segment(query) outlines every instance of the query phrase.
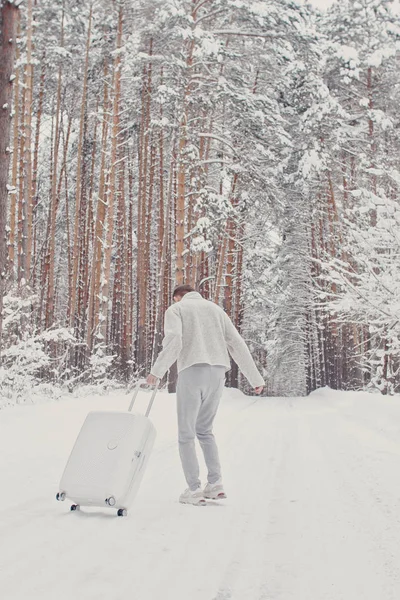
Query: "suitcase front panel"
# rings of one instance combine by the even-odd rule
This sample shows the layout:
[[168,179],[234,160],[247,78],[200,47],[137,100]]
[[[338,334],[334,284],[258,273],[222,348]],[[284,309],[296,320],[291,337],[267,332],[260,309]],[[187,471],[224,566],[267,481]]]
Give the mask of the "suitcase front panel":
[[79,434],[68,461],[61,481],[60,488],[71,499],[81,505],[105,506],[105,500],[111,496],[115,498],[116,502],[114,506],[128,508],[121,503],[131,501],[137,488],[135,481],[139,472],[139,483],[143,470],[155,438],[155,429],[148,418],[130,413],[112,412],[90,412],[87,417]]

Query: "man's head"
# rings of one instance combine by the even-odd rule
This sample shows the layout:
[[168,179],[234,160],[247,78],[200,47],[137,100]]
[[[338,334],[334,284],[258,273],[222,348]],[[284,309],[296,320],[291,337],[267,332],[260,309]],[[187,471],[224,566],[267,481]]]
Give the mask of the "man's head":
[[173,300],[176,302],[180,301],[183,297],[187,293],[195,291],[193,287],[187,284],[183,285],[180,285],[175,288],[173,294]]

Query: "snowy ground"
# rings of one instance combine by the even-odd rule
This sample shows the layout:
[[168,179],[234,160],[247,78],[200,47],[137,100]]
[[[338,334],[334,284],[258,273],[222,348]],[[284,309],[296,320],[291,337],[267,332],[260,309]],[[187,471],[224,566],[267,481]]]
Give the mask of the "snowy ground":
[[[54,498],[64,464],[86,413],[93,409],[126,409],[127,397],[120,393],[107,397],[76,398],[32,406],[11,407],[0,412],[0,598],[7,600],[285,600],[398,600],[400,596],[400,398],[386,398],[376,395],[320,391],[304,399],[247,398],[236,391],[226,390],[216,427],[223,464],[228,500],[201,508],[180,505],[176,499],[184,487],[177,451],[174,397],[160,392],[152,416],[159,435],[144,481],[128,518],[117,518],[112,510],[88,510],[70,514],[67,503],[57,503]],[[139,406],[149,397],[142,392]]]

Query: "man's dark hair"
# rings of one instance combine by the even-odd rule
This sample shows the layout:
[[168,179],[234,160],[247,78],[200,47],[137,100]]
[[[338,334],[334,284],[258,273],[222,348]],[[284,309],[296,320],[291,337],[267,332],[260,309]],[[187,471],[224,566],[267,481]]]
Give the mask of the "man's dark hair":
[[182,297],[187,293],[195,291],[193,287],[188,284],[183,284],[185,285],[180,285],[175,288],[173,294],[173,299],[176,297]]

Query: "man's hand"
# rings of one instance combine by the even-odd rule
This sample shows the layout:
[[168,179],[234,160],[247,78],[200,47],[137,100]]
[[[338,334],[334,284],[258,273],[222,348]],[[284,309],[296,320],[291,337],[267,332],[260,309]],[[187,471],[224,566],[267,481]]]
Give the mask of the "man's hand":
[[264,386],[260,386],[255,388],[254,389],[254,390],[257,395],[261,394],[264,388]]
[[149,374],[146,380],[148,385],[155,386],[157,384],[158,380],[158,378],[151,374]]

